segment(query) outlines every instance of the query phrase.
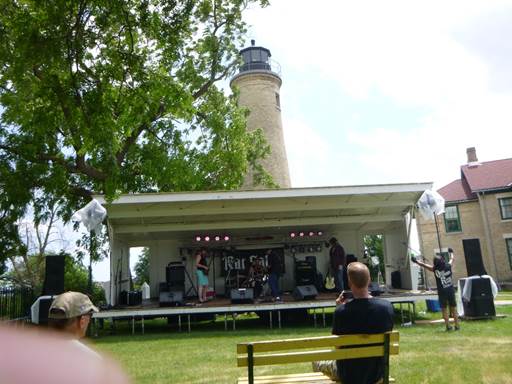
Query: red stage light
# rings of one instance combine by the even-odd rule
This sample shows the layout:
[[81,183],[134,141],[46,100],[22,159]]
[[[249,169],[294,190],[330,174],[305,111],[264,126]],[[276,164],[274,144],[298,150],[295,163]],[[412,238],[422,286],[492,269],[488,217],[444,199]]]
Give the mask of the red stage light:
[[311,237],[315,236],[315,232],[311,231],[309,233],[310,238]]
[[322,236],[323,234],[323,232],[321,231],[319,231],[317,232],[318,236]]
[[296,237],[296,233],[295,232],[291,232],[290,234],[290,238],[295,238]]
[[196,242],[200,242],[201,240],[201,236],[196,236],[195,238]]
[[230,240],[230,236],[226,235],[224,235],[224,239],[223,237],[224,241],[229,241]]
[[300,233],[299,231],[299,237],[304,237],[305,233],[301,231]]
[[219,235],[216,235],[214,239],[216,240],[214,241],[220,241],[220,239],[221,239]]
[[205,236],[204,239],[204,241],[209,242],[210,240],[210,236]]

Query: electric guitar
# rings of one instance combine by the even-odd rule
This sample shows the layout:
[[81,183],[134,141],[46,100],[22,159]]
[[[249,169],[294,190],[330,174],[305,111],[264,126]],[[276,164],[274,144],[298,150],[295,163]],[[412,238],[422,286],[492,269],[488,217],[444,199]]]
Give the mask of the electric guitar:
[[328,273],[325,279],[324,284],[325,289],[330,290],[336,289],[335,288],[335,280],[333,276],[329,273]]

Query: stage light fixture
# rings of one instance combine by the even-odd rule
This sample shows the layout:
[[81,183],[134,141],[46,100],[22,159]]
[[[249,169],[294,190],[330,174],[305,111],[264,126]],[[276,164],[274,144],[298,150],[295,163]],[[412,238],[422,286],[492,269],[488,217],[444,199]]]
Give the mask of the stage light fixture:
[[323,235],[323,231],[318,231],[317,234],[318,236],[322,236]]
[[196,242],[200,242],[202,238],[200,237],[202,236],[196,236],[195,238]]
[[315,232],[311,231],[309,231],[308,235],[311,237],[315,236]]
[[230,236],[226,235],[224,235],[224,241],[229,241],[230,240]]
[[210,235],[209,237],[208,235],[204,237],[204,241],[209,242],[210,240]]
[[217,235],[214,237],[215,241],[220,241],[221,237],[218,235]]
[[291,239],[292,237],[292,239],[296,237],[296,233],[295,232],[291,232],[289,235]]
[[304,237],[305,233],[302,231],[300,232],[299,233],[299,237]]

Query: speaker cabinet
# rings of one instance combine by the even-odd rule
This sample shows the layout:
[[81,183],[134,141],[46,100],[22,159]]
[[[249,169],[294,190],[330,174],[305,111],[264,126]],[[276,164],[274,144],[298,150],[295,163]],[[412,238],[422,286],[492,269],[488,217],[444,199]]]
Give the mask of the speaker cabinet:
[[396,289],[400,289],[402,288],[401,275],[400,271],[395,271],[391,273],[391,282],[392,288]]
[[48,325],[48,319],[49,309],[54,298],[53,296],[41,296],[32,304],[31,309],[31,321],[33,324]]
[[294,289],[293,293],[293,297],[297,300],[308,300],[315,299],[318,294],[318,292],[315,286],[313,285],[301,285],[303,286],[298,286]]
[[491,295],[491,297],[481,297],[473,298],[468,302],[463,300],[464,314],[465,317],[492,317],[496,316],[495,308],[493,300]]
[[308,285],[315,284],[316,280],[316,260],[315,262],[311,259],[302,261],[300,260],[295,261],[295,284],[299,286],[300,285]]
[[142,303],[142,291],[122,291],[120,292],[119,303],[121,305],[134,306],[143,304]]
[[180,262],[170,262],[166,267],[166,281],[170,288],[174,288],[178,290],[184,290],[185,282],[185,266]]
[[64,278],[65,256],[61,255],[57,255],[55,256],[47,256],[45,259],[45,276],[43,288],[43,295],[58,295],[64,292]]
[[476,278],[471,280],[461,279],[461,288],[463,293],[466,282],[471,281],[471,293],[469,301],[463,299],[464,316],[467,317],[483,318],[488,317],[493,317],[496,315],[490,279],[484,278]]
[[236,289],[231,289],[230,293],[231,303],[236,304],[242,304],[253,303],[254,299],[254,292],[253,288],[240,288]]
[[159,303],[160,307],[171,306],[179,306],[183,305],[184,301],[183,297],[185,292],[181,291],[161,291],[159,295]]

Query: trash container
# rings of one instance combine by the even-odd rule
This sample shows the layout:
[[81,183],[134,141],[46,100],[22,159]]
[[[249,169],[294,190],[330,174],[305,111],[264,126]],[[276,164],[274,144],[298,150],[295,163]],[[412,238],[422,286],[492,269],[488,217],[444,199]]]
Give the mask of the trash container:
[[440,312],[441,310],[439,300],[426,300],[427,310],[430,312]]

